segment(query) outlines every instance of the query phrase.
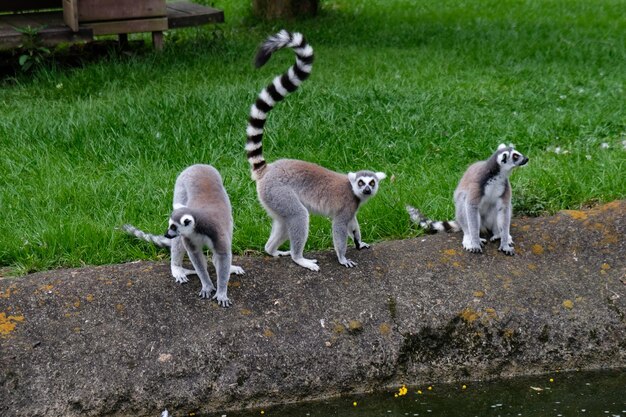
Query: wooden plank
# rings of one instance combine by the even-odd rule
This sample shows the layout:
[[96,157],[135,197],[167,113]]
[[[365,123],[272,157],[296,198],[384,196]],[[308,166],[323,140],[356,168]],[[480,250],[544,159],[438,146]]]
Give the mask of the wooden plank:
[[95,22],[81,23],[81,25],[93,29],[93,34],[96,35],[117,34],[124,33],[147,32],[162,31],[167,30],[167,18],[162,18],[142,19],[106,22]]
[[34,13],[26,13],[24,14],[20,14],[0,15],[0,21],[8,24],[16,28],[25,28],[29,27],[33,29],[38,29],[43,27],[47,24],[37,20]]
[[167,11],[168,25],[169,29],[173,29],[185,27],[196,26],[211,23],[224,23],[224,15],[223,11],[213,8],[186,2],[167,3]]
[[61,8],[62,6],[61,0],[0,0],[0,12],[8,12],[29,10],[48,9]]
[[63,17],[64,23],[68,26],[75,32],[77,32],[79,28],[78,21],[78,9],[77,0],[63,0]]
[[27,36],[17,30],[29,26],[37,29],[37,38],[42,45],[51,46],[64,42],[76,43],[77,42],[84,42],[93,40],[93,34],[91,29],[87,28],[81,28],[76,32],[72,31],[69,27],[64,24],[63,17],[63,11],[38,12],[19,14],[14,14],[0,15],[0,49],[7,49],[19,47],[27,40]]
[[80,0],[78,4],[78,18],[79,22],[111,21],[153,17],[162,17],[166,15],[166,9],[165,0]]
[[42,43],[47,46],[52,46],[66,42],[72,43],[89,42],[93,40],[93,31],[89,28],[80,27],[78,31],[75,32],[65,25],[64,29],[60,28],[49,30],[45,30],[40,33],[40,38]]

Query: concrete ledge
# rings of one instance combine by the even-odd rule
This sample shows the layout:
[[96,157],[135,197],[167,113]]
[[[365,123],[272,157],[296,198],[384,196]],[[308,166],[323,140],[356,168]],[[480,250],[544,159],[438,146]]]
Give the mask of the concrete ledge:
[[286,259],[239,257],[235,262],[245,268],[246,276],[232,278],[229,293],[235,304],[228,310],[196,297],[200,287],[197,279],[186,285],[175,285],[166,263],[140,263],[38,273],[17,279],[0,279],[0,415],[43,416],[159,415],[160,410],[205,412],[304,400],[407,384],[510,376],[564,369],[626,368],[626,200],[583,211],[564,211],[552,217],[515,219],[512,231],[518,255],[507,258],[491,243],[482,256],[463,252],[460,234],[440,234],[416,239],[378,243],[370,249],[348,254],[360,264],[352,270],[338,265],[332,252],[317,253],[322,273],[309,272]]

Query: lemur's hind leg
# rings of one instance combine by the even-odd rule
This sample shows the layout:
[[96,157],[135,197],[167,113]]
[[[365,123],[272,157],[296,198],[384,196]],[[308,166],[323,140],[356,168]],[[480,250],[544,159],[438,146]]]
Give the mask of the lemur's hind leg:
[[[234,274],[239,275],[243,275],[245,272],[243,268],[239,266],[232,265],[232,263],[231,263],[229,271],[229,275]],[[213,251],[212,258],[212,262],[217,271],[217,262],[219,262],[219,260],[216,253],[214,252]],[[232,254],[231,256],[231,261],[232,259]]]
[[288,239],[288,234],[286,226],[284,220],[277,216],[277,217],[273,219],[272,230],[269,238],[265,246],[265,250],[269,255],[274,256],[286,256],[290,255],[290,251],[281,251],[277,249]]
[[187,276],[195,273],[195,271],[183,268],[183,261],[186,251],[183,244],[181,237],[177,237],[172,240],[171,251],[170,258],[171,256],[171,271],[172,275],[177,283],[184,283],[188,282]]
[[467,199],[467,194],[462,193],[457,197],[456,206],[456,219],[460,226],[463,232],[463,240],[462,244],[465,250],[475,253],[482,253],[482,246],[484,243],[480,236],[480,214],[477,206],[470,203]]
[[303,250],[308,237],[309,225],[309,215],[308,211],[298,200],[294,198],[294,203],[289,217],[285,219],[288,234],[290,242],[290,253],[293,261],[299,265],[313,271],[319,271],[319,267],[316,259],[307,259],[303,257]]

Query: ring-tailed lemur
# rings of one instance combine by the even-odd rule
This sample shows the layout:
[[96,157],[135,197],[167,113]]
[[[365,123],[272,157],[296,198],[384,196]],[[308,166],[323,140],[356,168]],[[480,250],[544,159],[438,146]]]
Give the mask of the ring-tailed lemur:
[[[185,169],[176,180],[174,191],[173,211],[170,217],[168,230],[164,236],[148,234],[130,225],[125,225],[121,228],[128,233],[162,247],[171,247],[171,272],[177,283],[184,283],[188,281],[187,275],[196,273],[201,280],[202,288],[199,294],[202,298],[209,298],[215,290],[213,298],[224,308],[232,304],[227,295],[227,286],[230,274],[244,274],[242,267],[231,265],[232,258],[231,247],[233,231],[233,224],[230,201],[222,183],[221,177],[218,171],[210,165],[195,164]],[[212,250],[212,261],[216,269],[217,279],[217,291],[210,278],[207,269],[207,261],[204,251],[206,245]],[[196,271],[183,268],[183,259],[186,251]]]
[[[332,217],[333,243],[339,262],[348,268],[357,265],[346,257],[347,235],[353,238],[357,249],[370,247],[361,240],[359,225],[356,216],[359,206],[376,194],[380,180],[387,176],[382,172],[362,171],[345,175],[334,172],[315,164],[298,160],[283,159],[267,164],[262,153],[263,128],[268,114],[278,102],[297,89],[300,84],[310,76],[313,60],[313,50],[300,33],[291,33],[283,30],[265,40],[256,57],[256,67],[262,67],[276,50],[287,47],[293,49],[296,55],[296,63],[262,90],[251,109],[247,129],[247,142],[245,148],[252,173],[252,178],[256,181],[259,200],[273,220],[272,230],[265,247],[266,252],[273,256],[290,255],[297,264],[314,271],[320,270],[316,260],[303,258],[303,251],[308,235],[310,212]],[[277,250],[286,240],[290,240],[290,251]]]
[[514,168],[525,165],[529,159],[514,149],[512,145],[508,146],[501,144],[496,151],[488,160],[476,162],[469,167],[460,181],[454,193],[454,198],[456,210],[456,221],[433,221],[425,217],[416,209],[410,206],[406,207],[412,221],[430,232],[444,231],[455,232],[462,230],[464,234],[463,241],[463,248],[471,252],[482,252],[482,247],[486,240],[480,238],[480,232],[492,234],[491,241],[500,240],[499,250],[508,255],[514,255],[513,240],[509,233],[512,209],[511,204],[511,189],[509,177]]

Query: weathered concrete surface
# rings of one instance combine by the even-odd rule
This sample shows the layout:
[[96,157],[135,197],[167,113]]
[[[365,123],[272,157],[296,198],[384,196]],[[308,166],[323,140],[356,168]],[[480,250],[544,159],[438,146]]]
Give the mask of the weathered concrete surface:
[[548,218],[515,219],[512,233],[517,244],[517,256],[506,257],[491,243],[482,256],[463,252],[459,233],[375,244],[371,249],[348,254],[360,265],[352,270],[338,265],[332,252],[318,253],[322,273],[308,272],[285,258],[243,257],[235,259],[248,274],[232,278],[229,293],[235,304],[228,310],[196,297],[200,287],[197,278],[185,286],[173,283],[167,263],[140,263],[40,273],[14,280],[0,279],[0,415],[58,416],[155,415],[165,407],[177,411],[211,411],[301,400],[398,385],[507,376],[575,368],[626,367],[626,200],[585,211],[563,212]]

